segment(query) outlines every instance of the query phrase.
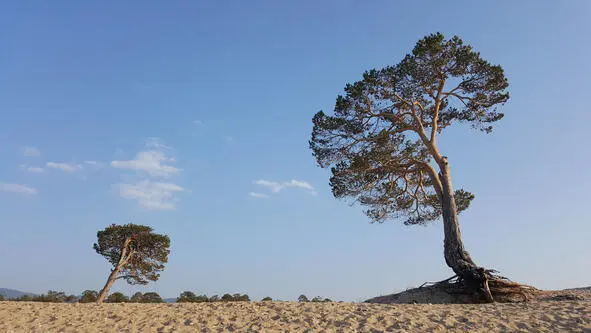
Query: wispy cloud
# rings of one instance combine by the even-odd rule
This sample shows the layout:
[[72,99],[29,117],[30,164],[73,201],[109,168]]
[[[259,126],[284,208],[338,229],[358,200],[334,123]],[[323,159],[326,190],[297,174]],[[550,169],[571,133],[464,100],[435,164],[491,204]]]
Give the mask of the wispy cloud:
[[167,178],[180,172],[180,169],[167,164],[175,161],[174,158],[166,156],[163,150],[170,148],[162,144],[156,139],[150,139],[146,145],[146,150],[137,153],[134,159],[130,160],[115,160],[110,163],[113,168],[133,170],[146,173],[154,177],[160,177]]
[[136,200],[143,208],[150,210],[172,210],[176,209],[176,199],[175,194],[186,190],[182,186],[169,182],[159,182],[151,180],[154,178],[163,178],[167,179],[179,173],[182,170],[169,164],[175,162],[175,159],[166,155],[165,151],[172,148],[163,144],[156,137],[148,140],[144,150],[137,153],[134,159],[130,160],[116,160],[109,163],[113,168],[131,170],[136,171],[136,175],[142,180],[135,182],[120,183],[115,185],[119,190],[120,196],[126,199]]
[[288,182],[286,182],[284,183],[284,187],[295,187],[302,188],[306,189],[313,190],[313,186],[309,183],[305,181],[292,180]]
[[253,181],[254,184],[263,186],[271,190],[272,193],[277,193],[281,192],[284,188],[300,188],[309,190],[314,193],[315,193],[313,186],[308,182],[293,179],[290,181],[279,182],[260,179]]
[[[293,179],[289,181],[279,182],[264,179],[260,179],[252,182],[253,184],[263,186],[272,191],[270,192],[276,194],[287,188],[299,188],[309,190],[310,195],[318,195],[311,184],[305,181]],[[263,193],[253,192],[248,193],[251,197],[260,198],[267,198],[267,195]]]
[[117,184],[120,194],[123,198],[135,200],[143,207],[149,210],[173,210],[176,208],[174,200],[174,193],[185,191],[181,186],[171,183],[153,182],[149,180],[144,180],[133,184]]
[[202,124],[204,123],[200,120],[194,120],[193,123],[194,124],[198,126],[204,125]]
[[0,184],[0,190],[7,192],[19,193],[24,194],[31,195],[35,195],[39,192],[38,191],[37,189],[26,185],[21,184],[1,183]]
[[120,169],[126,169],[146,172],[151,176],[167,178],[174,174],[176,174],[181,170],[173,166],[166,165],[167,162],[174,162],[174,159],[167,157],[164,153],[157,151],[142,151],[144,152],[139,152],[133,160],[121,161],[116,160],[111,162],[112,167]]
[[257,185],[261,185],[266,187],[270,189],[273,193],[277,193],[281,191],[284,187],[281,183],[276,182],[272,181],[264,180],[260,179],[262,180],[257,180],[253,182],[253,183]]
[[262,193],[254,192],[249,192],[248,195],[255,198],[266,198],[269,196],[267,195]]
[[20,165],[20,168],[21,170],[33,173],[45,173],[45,169],[41,168],[42,167],[37,167],[25,165]]
[[146,141],[146,148],[150,149],[163,150],[167,149],[171,149],[172,148],[168,146],[163,144],[160,140],[159,138],[153,137],[152,138],[148,138]]
[[84,168],[83,166],[79,164],[65,163],[47,162],[46,164],[45,162],[45,166],[52,169],[60,170],[64,172],[68,172],[70,173],[82,170]]
[[78,164],[65,163],[47,162],[46,167],[63,171],[65,172],[72,173],[79,171],[83,169],[83,166]]
[[36,148],[31,146],[24,146],[26,147],[21,147],[21,151],[23,155],[23,156],[30,157],[37,157],[41,155],[40,151]]
[[104,167],[105,165],[106,164],[97,161],[91,160],[87,160],[89,161],[84,161],[84,164],[88,165],[95,169],[100,169]]

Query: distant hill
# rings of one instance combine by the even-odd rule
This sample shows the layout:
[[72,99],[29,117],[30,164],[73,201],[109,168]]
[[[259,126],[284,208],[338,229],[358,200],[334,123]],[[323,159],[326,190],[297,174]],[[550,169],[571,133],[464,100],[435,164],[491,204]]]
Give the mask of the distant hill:
[[25,295],[29,295],[31,296],[35,295],[35,294],[27,292],[24,292],[17,290],[5,288],[0,288],[0,295],[4,296],[5,299],[8,299],[21,297]]
[[174,303],[176,302],[176,298],[165,298],[162,300],[166,303]]

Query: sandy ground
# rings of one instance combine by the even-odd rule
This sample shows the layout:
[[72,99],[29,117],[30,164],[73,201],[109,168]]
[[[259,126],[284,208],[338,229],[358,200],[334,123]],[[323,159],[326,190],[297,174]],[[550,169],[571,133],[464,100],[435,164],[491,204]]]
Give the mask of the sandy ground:
[[176,304],[60,304],[21,302],[0,302],[0,332],[242,332],[394,332],[398,331],[427,332],[459,331],[484,332],[591,332],[591,300],[577,301],[554,301],[506,304],[461,305],[457,304],[396,304],[392,305],[353,303],[297,303],[293,302]]

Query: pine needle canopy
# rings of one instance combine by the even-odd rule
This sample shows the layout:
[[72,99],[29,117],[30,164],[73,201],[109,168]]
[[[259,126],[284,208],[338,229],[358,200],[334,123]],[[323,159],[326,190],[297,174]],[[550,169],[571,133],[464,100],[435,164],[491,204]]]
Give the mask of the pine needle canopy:
[[170,244],[169,236],[153,233],[152,227],[134,224],[118,225],[114,224],[102,230],[97,232],[98,242],[93,247],[97,253],[103,256],[116,268],[122,261],[122,255],[124,255],[123,265],[120,269],[118,279],[125,279],[128,283],[145,285],[150,281],[155,281],[159,279],[159,274],[164,268],[164,264],[167,263]]
[[[489,63],[457,36],[447,39],[439,32],[419,40],[412,51],[397,65],[366,71],[360,81],[345,86],[345,96],[337,96],[333,116],[320,111],[313,118],[313,128],[310,146],[319,165],[324,168],[331,167],[330,185],[334,196],[338,198],[350,198],[368,208],[366,212],[372,222],[381,222],[393,218],[403,218],[405,225],[424,224],[438,219],[441,215],[441,199],[439,191],[436,167],[440,167],[444,157],[439,153],[436,140],[441,131],[455,123],[468,123],[486,133],[491,133],[493,124],[504,116],[496,110],[496,106],[504,103],[509,99],[508,82],[501,67]],[[471,193],[460,189],[453,192],[458,212],[467,209],[475,196]]]

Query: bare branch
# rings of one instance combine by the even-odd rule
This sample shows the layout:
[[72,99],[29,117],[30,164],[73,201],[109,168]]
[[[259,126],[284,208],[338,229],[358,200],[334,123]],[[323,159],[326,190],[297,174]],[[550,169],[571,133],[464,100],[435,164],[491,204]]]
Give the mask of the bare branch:
[[436,146],[436,134],[438,130],[438,118],[442,100],[441,97],[442,92],[444,88],[446,80],[442,79],[438,88],[437,97],[436,95],[434,99],[435,101],[435,106],[431,127],[431,134],[430,141],[433,146]]

